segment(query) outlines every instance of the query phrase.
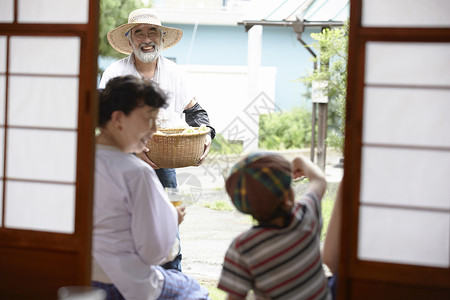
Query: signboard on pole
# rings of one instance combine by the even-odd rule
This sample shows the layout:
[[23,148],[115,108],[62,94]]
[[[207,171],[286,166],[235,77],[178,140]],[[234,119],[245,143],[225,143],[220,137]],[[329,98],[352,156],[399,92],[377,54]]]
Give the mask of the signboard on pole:
[[312,94],[311,98],[313,103],[328,103],[327,89],[328,85],[328,81],[313,81],[312,84]]

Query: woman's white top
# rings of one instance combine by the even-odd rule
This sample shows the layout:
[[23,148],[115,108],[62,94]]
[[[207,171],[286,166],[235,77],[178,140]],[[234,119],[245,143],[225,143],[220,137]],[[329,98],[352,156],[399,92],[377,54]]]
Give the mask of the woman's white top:
[[127,300],[138,299],[156,299],[159,295],[164,283],[164,276],[152,266],[161,264],[170,252],[177,234],[178,226],[178,216],[155,172],[150,166],[134,155],[125,153],[114,147],[101,145],[96,147],[93,234],[93,246],[92,250],[93,258],[104,273],[119,290]]

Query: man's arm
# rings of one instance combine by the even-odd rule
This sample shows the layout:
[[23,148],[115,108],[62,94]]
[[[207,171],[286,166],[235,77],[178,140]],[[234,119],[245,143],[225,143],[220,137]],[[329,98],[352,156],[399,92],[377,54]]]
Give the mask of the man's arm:
[[215,129],[210,125],[209,118],[207,113],[194,98],[193,100],[188,104],[183,112],[185,113],[186,123],[191,126],[196,127],[198,127],[204,124],[211,129],[209,134],[212,140],[215,136]]
[[192,107],[197,103],[198,103],[196,99],[194,97],[190,102],[185,108],[185,110],[187,110]]
[[204,146],[204,151],[197,164],[197,165],[201,165],[208,154],[210,150],[212,140],[215,136],[215,129],[210,125],[209,118],[207,113],[198,103],[194,97],[186,107],[186,108],[183,112],[185,113],[186,123],[191,126],[195,127],[199,127],[203,124],[210,128],[210,131],[206,137],[206,140]]

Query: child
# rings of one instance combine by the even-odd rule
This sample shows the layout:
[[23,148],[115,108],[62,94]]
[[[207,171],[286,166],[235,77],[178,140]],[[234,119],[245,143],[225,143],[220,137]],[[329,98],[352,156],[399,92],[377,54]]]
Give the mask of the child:
[[[245,299],[249,291],[252,289],[257,299],[331,299],[322,265],[320,252],[321,210],[321,198],[325,192],[327,183],[323,172],[309,160],[303,157],[296,157],[291,163],[276,153],[253,153],[234,165],[226,182],[226,190],[236,208],[243,213],[251,214],[258,224],[234,239],[226,254],[218,287],[228,293],[228,299]],[[309,191],[298,202],[294,202],[294,193],[291,187],[291,179],[306,176],[310,181]]]
[[195,280],[175,270],[166,270],[158,265],[164,262],[176,240],[177,230],[185,215],[184,209],[176,210],[170,202],[154,170],[147,164],[133,154],[147,150],[146,144],[156,130],[155,121],[160,108],[166,106],[166,96],[155,83],[131,76],[112,78],[100,94],[99,117],[99,125],[101,132],[96,138],[96,153],[93,240],[92,254],[93,258],[92,285],[107,290],[108,299],[209,299],[207,290],[199,285]]

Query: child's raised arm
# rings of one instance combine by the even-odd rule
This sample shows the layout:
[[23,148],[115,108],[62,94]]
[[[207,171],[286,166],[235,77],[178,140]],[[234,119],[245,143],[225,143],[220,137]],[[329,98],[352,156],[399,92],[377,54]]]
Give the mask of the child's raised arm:
[[340,237],[342,213],[342,182],[341,182],[338,189],[334,206],[331,217],[329,223],[326,236],[325,235],[324,245],[322,253],[323,257],[323,261],[334,275],[337,271],[339,262],[340,244]]
[[305,176],[310,180],[310,185],[313,190],[317,193],[320,199],[322,198],[326,190],[327,184],[324,172],[316,165],[312,161],[307,158],[303,156],[298,156],[293,161],[293,178],[297,178]]

